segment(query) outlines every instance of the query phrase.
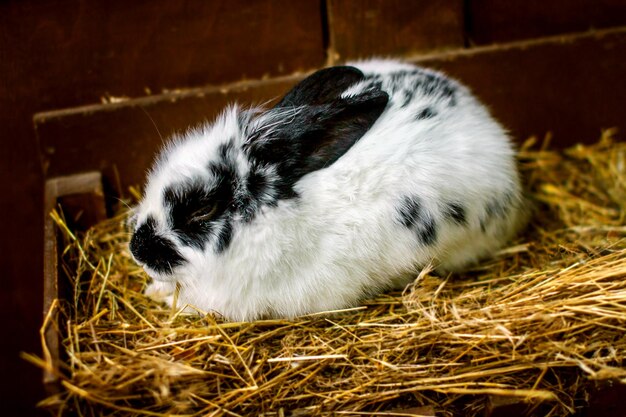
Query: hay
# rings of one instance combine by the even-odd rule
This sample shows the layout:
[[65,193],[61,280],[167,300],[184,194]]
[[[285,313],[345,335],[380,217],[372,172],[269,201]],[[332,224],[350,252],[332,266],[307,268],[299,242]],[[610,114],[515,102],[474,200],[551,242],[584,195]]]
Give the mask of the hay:
[[[68,329],[63,345],[67,360],[60,370],[64,392],[43,401],[40,405],[87,415],[107,415],[122,411],[132,415],[266,415],[407,415],[402,408],[433,404],[440,415],[479,415],[485,406],[485,393],[526,398],[530,407],[542,407],[542,415],[568,415],[582,405],[589,380],[617,379],[626,382],[626,174],[626,143],[614,142],[608,130],[594,146],[577,146],[560,153],[535,147],[530,141],[521,148],[519,160],[536,205],[536,213],[527,233],[493,259],[460,276],[440,278],[423,271],[403,294],[386,294],[353,309],[290,320],[268,320],[249,323],[228,323],[207,315],[188,315],[165,308],[141,294],[147,278],[128,255],[124,213],[91,229],[84,237],[73,236],[60,215],[55,217],[69,242],[64,254],[66,271],[74,278],[75,299],[54,303]],[[51,368],[50,360],[27,356],[42,367]],[[43,327],[56,325],[48,320]]]

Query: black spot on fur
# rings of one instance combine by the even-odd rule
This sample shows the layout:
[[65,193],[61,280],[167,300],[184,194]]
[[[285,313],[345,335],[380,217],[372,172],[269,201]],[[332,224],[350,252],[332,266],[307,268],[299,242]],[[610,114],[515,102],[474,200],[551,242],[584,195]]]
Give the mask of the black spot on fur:
[[512,194],[507,193],[502,196],[498,198],[493,199],[488,202],[485,207],[485,213],[484,217],[480,221],[481,230],[485,232],[488,226],[492,221],[504,218],[508,215],[510,206],[511,206],[513,198]]
[[218,153],[222,161],[227,161],[230,153],[234,147],[232,140],[228,142],[220,145],[218,149]]
[[401,224],[406,227],[409,228],[415,225],[419,221],[419,217],[421,212],[421,205],[417,199],[409,197],[405,197],[402,202],[398,210],[400,217]]
[[286,181],[277,181],[279,177],[264,171],[269,167],[265,166],[261,167],[254,164],[246,180],[246,189],[250,199],[248,208],[246,211],[249,215],[244,215],[244,221],[251,221],[263,205],[276,206],[278,199],[289,199],[295,197],[295,193],[290,186],[285,186]]
[[198,178],[183,184],[176,184],[166,189],[163,196],[164,204],[168,211],[168,220],[173,231],[182,242],[186,245],[202,249],[215,237],[215,252],[220,253],[227,249],[232,239],[233,223],[239,219],[249,223],[261,207],[261,196],[264,204],[272,204],[265,193],[268,187],[267,180],[259,167],[254,165],[246,178],[240,178],[237,174],[233,143],[229,142],[220,146],[218,150],[219,159],[209,164],[207,169],[214,181]]
[[[231,214],[238,213],[246,223],[254,218],[262,203],[271,205],[273,203],[266,193],[268,187],[266,178],[259,165],[253,163],[250,172],[246,178],[239,178],[235,167],[236,163],[233,159],[232,150],[232,143],[229,147],[220,153],[222,158],[219,164],[210,166],[210,169],[214,176],[221,179],[221,181],[215,193],[215,198],[221,201],[230,202],[226,206],[226,212]],[[275,160],[278,164],[279,159]]]
[[258,201],[252,199],[248,193],[244,193],[236,197],[235,202],[236,212],[240,214],[244,222],[250,222],[254,217],[258,209],[259,205]]
[[248,176],[246,185],[249,192],[252,198],[258,199],[268,186],[266,177],[259,171],[253,170]]
[[164,193],[164,202],[169,211],[169,217],[172,229],[184,244],[202,249],[208,242],[216,221],[224,217],[234,205],[234,188],[238,184],[234,166],[223,161],[219,163],[210,165],[208,169],[217,181],[213,187],[208,187],[200,178],[186,184],[179,184],[167,188]]
[[148,217],[145,223],[140,226],[135,232],[130,242],[130,249],[134,257],[140,262],[144,263],[151,268],[158,272],[165,273],[170,273],[174,267],[181,265],[184,260],[180,253],[176,249],[173,242],[156,234],[156,220],[152,217]]
[[226,249],[227,249],[232,239],[233,229],[231,221],[227,221],[218,232],[216,241],[215,250],[217,254],[222,253]]
[[438,75],[422,72],[417,79],[416,87],[427,95],[444,98],[448,100],[448,104],[451,106],[456,106],[456,88],[448,78]]
[[[266,166],[274,166],[278,180],[275,185],[276,199],[289,199],[297,197],[297,193],[293,190],[293,186],[297,180],[301,177],[298,166],[300,163],[299,147],[298,143],[293,141],[286,135],[279,134],[268,142],[261,145],[257,142],[261,139],[258,131],[244,147],[244,151],[247,152],[252,160]],[[257,195],[261,190],[263,178],[253,172],[249,179],[248,187],[252,195]]]
[[408,89],[404,89],[403,92],[403,101],[401,105],[401,108],[405,108],[413,99],[414,98],[415,90]]
[[399,220],[402,225],[414,231],[422,243],[426,245],[430,245],[435,243],[437,236],[437,226],[435,220],[432,215],[425,210],[423,208],[418,197],[412,196],[414,197],[405,197],[398,208]]
[[407,71],[398,71],[389,74],[388,77],[392,86],[397,84],[401,84],[407,75]]
[[450,203],[446,205],[446,206],[443,212],[445,216],[454,222],[459,225],[463,225],[467,224],[466,211],[462,204],[458,203]]
[[210,232],[212,228],[211,219],[203,216],[214,211],[214,217],[217,213],[216,202],[213,198],[213,193],[198,181],[190,184],[168,187],[164,193],[164,199],[165,205],[169,210],[169,219],[173,230],[184,244],[198,248],[203,249],[208,240]]
[[437,115],[436,111],[429,107],[428,107],[424,109],[423,109],[416,114],[415,119],[418,120],[423,120],[432,118],[436,116]]
[[217,181],[217,186],[212,191],[212,198],[216,201],[220,203],[223,209],[233,201],[234,190],[238,185],[239,180],[237,174],[236,169],[233,164],[223,162],[216,164],[212,164],[209,166],[209,170]]
[[425,245],[430,245],[436,242],[437,232],[435,220],[430,216],[426,216],[423,221],[422,227],[417,229],[417,232],[421,240]]
[[[436,97],[444,99],[448,101],[448,105],[452,106],[456,106],[456,93],[457,89],[452,81],[438,74],[433,74],[421,69],[415,69],[411,70],[402,70],[391,73],[385,76],[386,81],[385,88],[393,97],[400,97],[401,100],[400,107],[403,108],[409,105],[413,100],[416,93],[420,93],[424,95]],[[383,89],[383,83],[378,80],[378,88]],[[371,76],[367,78],[374,80]]]

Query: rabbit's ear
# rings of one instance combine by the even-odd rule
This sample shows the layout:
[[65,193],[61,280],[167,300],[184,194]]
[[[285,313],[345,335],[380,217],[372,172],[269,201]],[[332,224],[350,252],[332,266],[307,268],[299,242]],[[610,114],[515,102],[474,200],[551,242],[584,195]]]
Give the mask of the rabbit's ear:
[[274,109],[262,116],[257,125],[256,130],[251,136],[245,147],[250,157],[259,163],[275,165],[280,176],[289,180],[292,184],[304,175],[331,165],[349,150],[371,127],[383,112],[389,100],[387,93],[374,89],[355,96],[337,99],[328,104],[300,107],[296,109]]
[[307,105],[315,105],[327,103],[339,97],[344,91],[364,78],[364,74],[356,68],[351,66],[336,66],[317,71],[294,86],[274,108],[287,107],[297,107]]

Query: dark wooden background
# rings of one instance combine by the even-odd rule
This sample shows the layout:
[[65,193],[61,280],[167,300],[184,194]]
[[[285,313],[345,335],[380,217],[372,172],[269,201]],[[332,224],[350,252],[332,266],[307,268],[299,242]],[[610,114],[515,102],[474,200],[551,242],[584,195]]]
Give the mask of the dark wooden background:
[[[35,402],[41,398],[40,371],[19,359],[19,351],[39,352],[38,328],[41,323],[43,222],[42,198],[44,178],[86,169],[100,169],[111,178],[118,173],[125,184],[141,182],[141,174],[161,141],[155,127],[165,134],[213,115],[228,101],[258,102],[278,96],[305,72],[330,63],[374,55],[405,57],[447,71],[471,85],[518,138],[551,130],[560,143],[595,140],[602,128],[617,126],[626,129],[626,27],[626,2],[622,0],[337,0],[230,0],[226,1],[102,0],[6,1],[0,2],[0,183],[2,187],[0,253],[0,316],[4,333],[0,347],[0,389],[3,415],[33,415]],[[101,104],[106,97],[128,97],[120,104]]]

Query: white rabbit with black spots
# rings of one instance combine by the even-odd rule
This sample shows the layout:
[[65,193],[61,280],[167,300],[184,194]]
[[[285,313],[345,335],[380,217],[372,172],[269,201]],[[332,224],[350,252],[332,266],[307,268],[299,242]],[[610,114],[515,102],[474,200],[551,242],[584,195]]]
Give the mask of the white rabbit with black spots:
[[267,317],[289,317],[352,306],[364,297],[407,284],[424,265],[433,264],[440,274],[464,269],[501,248],[523,225],[526,212],[512,145],[504,130],[467,88],[440,73],[392,60],[372,60],[319,70],[295,86],[273,109],[227,108],[216,121],[191,130],[173,140],[162,153],[149,176],[144,196],[133,216],[134,233],[129,246],[134,257],[154,280],[148,291],[172,293],[177,282],[180,287],[179,302],[235,320],[251,320]]

